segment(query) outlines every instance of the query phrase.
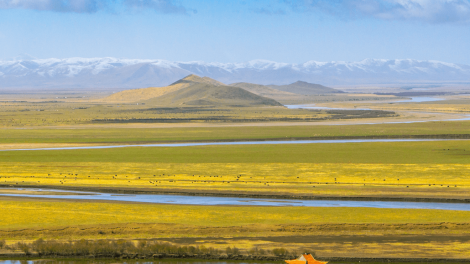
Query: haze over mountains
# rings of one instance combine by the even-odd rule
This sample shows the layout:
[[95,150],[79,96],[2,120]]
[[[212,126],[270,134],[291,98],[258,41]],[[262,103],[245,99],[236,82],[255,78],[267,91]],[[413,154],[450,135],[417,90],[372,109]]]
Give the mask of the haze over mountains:
[[85,89],[96,88],[115,88],[119,89],[162,86],[168,85],[190,74],[195,74],[216,79],[224,83],[233,83],[244,82],[268,85],[282,85],[299,81],[329,85],[368,84],[387,84],[437,82],[470,82],[470,66],[436,61],[402,60],[388,60],[368,59],[358,62],[322,62],[310,61],[300,64],[281,63],[263,60],[255,60],[243,63],[174,62],[162,60],[119,59],[113,58],[69,58],[67,59],[45,59],[0,61],[0,89],[12,88],[19,89],[58,89],[81,88]]

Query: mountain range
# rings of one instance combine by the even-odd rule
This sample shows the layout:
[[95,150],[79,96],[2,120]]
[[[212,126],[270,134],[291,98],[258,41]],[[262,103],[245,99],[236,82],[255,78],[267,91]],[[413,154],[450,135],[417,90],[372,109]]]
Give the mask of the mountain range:
[[[246,82],[267,85],[282,85],[299,81],[329,85],[388,84],[460,82],[466,83],[470,82],[470,65],[456,64],[437,61],[426,61],[406,59],[398,60],[367,59],[359,62],[323,62],[309,61],[301,64],[281,63],[264,60],[255,60],[243,63],[174,62],[163,60],[122,59],[112,58],[79,58],[57,59],[23,59],[0,61],[0,89],[48,89],[60,89],[81,88],[85,89],[100,88],[112,88],[121,89],[166,86],[190,74],[209,77],[225,83],[235,83]],[[276,86],[278,90],[283,88]]]

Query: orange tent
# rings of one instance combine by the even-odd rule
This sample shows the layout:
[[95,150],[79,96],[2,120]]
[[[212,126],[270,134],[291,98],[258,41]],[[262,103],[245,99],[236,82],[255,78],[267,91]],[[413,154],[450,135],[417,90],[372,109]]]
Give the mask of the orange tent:
[[324,262],[316,260],[315,260],[311,254],[305,253],[293,260],[285,260],[286,263],[291,264],[325,264],[328,262]]

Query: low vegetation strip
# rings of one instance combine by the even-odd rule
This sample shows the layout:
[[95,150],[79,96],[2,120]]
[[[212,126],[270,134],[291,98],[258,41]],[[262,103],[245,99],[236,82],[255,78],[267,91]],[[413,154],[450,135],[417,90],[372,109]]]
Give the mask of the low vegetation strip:
[[[83,239],[75,241],[62,241],[38,239],[32,242],[19,242],[8,245],[3,245],[0,239],[0,251],[2,247],[10,256],[33,257],[63,258],[124,259],[167,259],[174,258],[197,259],[233,260],[281,261],[285,259],[290,259],[295,258],[302,253],[308,248],[287,249],[283,247],[274,248],[270,246],[245,248],[240,248],[233,246],[226,246],[222,248],[207,247],[203,245],[186,245],[142,239],[135,240],[115,239],[87,240]],[[417,256],[409,257],[397,256],[386,258],[388,257],[345,257],[317,256],[317,258],[335,263],[352,263],[369,262],[376,263],[391,262],[418,263],[422,262],[427,263],[445,262],[458,263],[469,263],[470,259],[464,257],[466,255],[457,255],[461,258],[441,258],[436,258],[436,254],[426,257],[420,257],[420,251]],[[308,249],[312,255],[317,255],[310,249]],[[21,251],[24,255],[17,254]]]
[[223,250],[211,247],[207,248],[204,246],[181,246],[146,240],[140,240],[136,243],[135,241],[122,239],[116,240],[84,240],[63,242],[54,240],[46,241],[41,238],[31,243],[18,242],[12,245],[2,245],[2,241],[0,241],[0,246],[13,253],[16,251],[21,251],[28,255],[36,255],[42,257],[78,257],[101,258],[142,259],[177,258],[224,259],[253,260],[282,260],[282,258],[295,258],[298,252],[290,252],[284,248],[276,248],[267,250],[255,248],[241,251],[236,247],[227,247]]
[[346,119],[369,118],[397,117],[398,115],[394,112],[390,111],[372,110],[326,110],[322,112],[321,110],[312,110],[312,115],[301,117],[245,117],[241,118],[239,117],[216,115],[218,116],[207,116],[195,118],[146,118],[144,119],[140,118],[94,119],[90,121],[93,123],[179,123],[202,122],[233,122],[237,123],[250,122],[303,122],[318,121],[331,120]]

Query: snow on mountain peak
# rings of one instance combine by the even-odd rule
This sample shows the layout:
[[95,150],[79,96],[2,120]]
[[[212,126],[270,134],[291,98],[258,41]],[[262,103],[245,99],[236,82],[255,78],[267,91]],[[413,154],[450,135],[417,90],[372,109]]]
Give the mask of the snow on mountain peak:
[[201,61],[175,62],[164,60],[140,59],[125,59],[109,57],[99,58],[86,58],[75,57],[62,59],[53,58],[49,59],[15,60],[0,60],[0,87],[38,86],[56,85],[62,87],[124,87],[138,87],[166,85],[190,74],[210,77],[226,83],[243,82],[249,82],[263,84],[283,84],[300,80],[310,82],[327,84],[374,83],[382,82],[427,81],[459,81],[470,82],[470,66],[436,61],[427,61],[407,59],[366,59],[354,62],[340,61],[325,62],[309,61],[300,64],[290,63],[283,63],[266,60],[252,60],[247,62],[233,63],[205,62]]

